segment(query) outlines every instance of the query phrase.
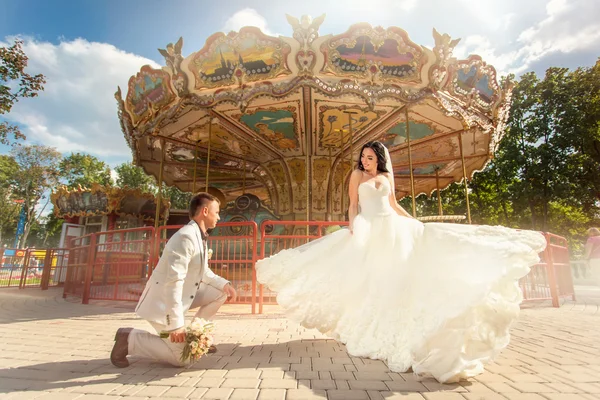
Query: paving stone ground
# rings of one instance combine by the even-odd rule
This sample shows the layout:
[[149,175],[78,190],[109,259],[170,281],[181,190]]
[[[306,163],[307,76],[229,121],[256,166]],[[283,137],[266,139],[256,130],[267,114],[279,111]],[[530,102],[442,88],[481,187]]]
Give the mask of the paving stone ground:
[[133,359],[131,367],[124,369],[113,368],[108,359],[116,329],[123,326],[149,329],[149,325],[133,316],[134,303],[98,302],[83,306],[74,299],[62,300],[62,289],[38,290],[0,289],[0,399],[58,399],[97,400],[171,398],[206,399],[299,400],[303,399],[426,400],[446,399],[451,400],[549,400],[600,399],[600,287],[577,287],[578,301],[565,301],[559,310],[544,304],[527,304],[512,331],[513,337],[509,346],[494,363],[488,366],[485,373],[469,381],[451,385],[442,385],[431,379],[390,372],[384,362],[348,356],[343,345],[285,319],[277,306],[266,307],[266,315],[251,315],[249,306],[226,305],[218,315],[216,333],[219,352],[205,357],[189,369],[173,368],[162,364]]

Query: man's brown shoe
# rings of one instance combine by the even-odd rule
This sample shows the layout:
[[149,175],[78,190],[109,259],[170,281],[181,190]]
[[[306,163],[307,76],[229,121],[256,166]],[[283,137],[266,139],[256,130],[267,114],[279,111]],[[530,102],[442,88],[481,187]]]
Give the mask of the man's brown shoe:
[[217,347],[215,345],[211,345],[209,348],[208,352],[206,353],[210,354],[213,354],[217,352]]
[[119,328],[116,333],[115,338],[115,343],[111,352],[110,360],[113,365],[120,368],[124,368],[129,366],[129,363],[127,359],[128,351],[128,337],[133,328]]

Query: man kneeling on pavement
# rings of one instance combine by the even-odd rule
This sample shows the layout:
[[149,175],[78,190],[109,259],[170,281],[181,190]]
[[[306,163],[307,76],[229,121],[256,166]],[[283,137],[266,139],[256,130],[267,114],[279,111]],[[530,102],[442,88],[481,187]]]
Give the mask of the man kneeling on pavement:
[[[202,318],[210,321],[228,298],[235,300],[236,292],[232,285],[225,279],[215,274],[208,266],[207,231],[215,227],[219,219],[220,204],[218,199],[208,193],[199,193],[191,199],[189,210],[190,221],[169,239],[158,263],[148,281],[135,310],[136,314],[150,323],[158,334],[165,331],[170,333],[168,339],[161,339],[158,335],[142,330],[130,328],[121,328],[117,330],[114,347],[111,353],[111,364],[121,368],[130,366],[126,356],[131,355],[156,360],[165,361],[175,366],[183,366],[181,355],[186,335],[184,315],[190,309],[199,308],[194,318]],[[208,353],[216,353],[216,347],[212,346]]]

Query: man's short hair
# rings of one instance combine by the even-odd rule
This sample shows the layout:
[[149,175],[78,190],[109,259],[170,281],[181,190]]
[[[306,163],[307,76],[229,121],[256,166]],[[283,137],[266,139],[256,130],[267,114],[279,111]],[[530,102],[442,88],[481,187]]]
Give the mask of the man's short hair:
[[201,192],[192,197],[190,202],[189,211],[189,216],[192,220],[196,215],[199,209],[208,206],[211,202],[215,201],[220,204],[218,198],[206,192]]

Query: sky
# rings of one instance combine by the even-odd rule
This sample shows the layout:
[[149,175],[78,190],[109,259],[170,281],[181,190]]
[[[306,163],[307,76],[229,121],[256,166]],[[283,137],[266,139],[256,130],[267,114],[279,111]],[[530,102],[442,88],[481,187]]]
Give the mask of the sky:
[[[433,44],[432,28],[461,40],[454,53],[459,59],[477,53],[502,75],[513,73],[518,76],[532,70],[541,77],[547,68],[555,66],[572,68],[592,66],[600,55],[600,0],[360,0],[244,1],[230,0],[219,2],[192,0],[105,0],[100,1],[60,0],[0,0],[0,46],[11,44],[16,36],[25,41],[24,49],[29,58],[28,73],[43,73],[47,79],[45,90],[38,98],[21,100],[6,117],[8,121],[19,125],[27,137],[27,142],[53,146],[66,155],[72,152],[88,152],[113,167],[132,158],[120,128],[114,94],[120,85],[125,96],[128,79],[146,64],[157,68],[164,65],[164,60],[157,50],[183,36],[183,56],[200,50],[209,36],[216,32],[238,31],[242,26],[258,26],[265,34],[291,36],[292,30],[285,17],[285,13],[297,17],[307,14],[315,17],[326,13],[326,18],[320,29],[320,35],[344,33],[353,23],[364,22],[385,27],[396,26],[405,29],[413,42],[431,48]],[[8,147],[0,147],[0,153],[7,153]]]

